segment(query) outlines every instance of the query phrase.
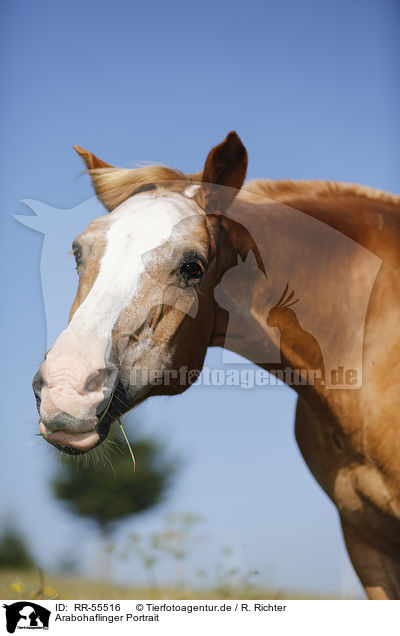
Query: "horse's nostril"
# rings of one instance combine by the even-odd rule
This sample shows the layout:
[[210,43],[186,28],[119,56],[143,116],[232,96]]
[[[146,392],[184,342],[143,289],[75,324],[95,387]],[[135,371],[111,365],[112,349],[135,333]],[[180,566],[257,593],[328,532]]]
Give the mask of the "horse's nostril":
[[42,376],[40,370],[35,374],[35,375],[33,379],[32,384],[33,391],[38,402],[41,398],[41,392],[43,384],[43,381]]
[[36,399],[40,400],[41,398],[41,393],[42,387],[41,383],[36,382],[32,384],[33,388],[33,391],[35,395]]
[[108,376],[107,369],[100,369],[95,372],[89,375],[86,381],[85,390],[89,392],[93,392],[98,390],[102,387],[106,380]]

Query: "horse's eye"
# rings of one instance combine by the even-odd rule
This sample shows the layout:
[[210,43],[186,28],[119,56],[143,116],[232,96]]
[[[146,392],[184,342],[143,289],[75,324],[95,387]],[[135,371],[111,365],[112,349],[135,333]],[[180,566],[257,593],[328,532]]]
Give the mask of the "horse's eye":
[[75,258],[76,266],[76,268],[77,270],[82,263],[82,254],[80,248],[76,246],[73,246],[73,254]]
[[196,261],[189,261],[182,264],[179,269],[179,272],[181,276],[186,282],[192,280],[196,281],[200,279],[203,273],[203,269],[200,263]]

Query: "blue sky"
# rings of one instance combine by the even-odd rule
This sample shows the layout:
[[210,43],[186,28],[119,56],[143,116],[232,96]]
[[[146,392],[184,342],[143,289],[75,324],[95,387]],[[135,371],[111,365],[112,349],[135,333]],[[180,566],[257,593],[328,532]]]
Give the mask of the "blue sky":
[[[395,0],[246,2],[158,3],[70,1],[65,3],[19,1],[2,3],[1,66],[1,199],[3,296],[6,300],[2,315],[4,449],[0,484],[2,512],[15,514],[39,559],[48,567],[71,542],[87,568],[93,555],[92,535],[53,502],[47,485],[57,458],[33,433],[37,424],[30,382],[45,349],[46,335],[40,276],[41,235],[17,223],[11,213],[29,213],[20,199],[35,198],[59,208],[72,208],[93,194],[87,177],[77,179],[83,167],[71,147],[77,143],[116,165],[129,166],[140,160],[163,162],[189,172],[200,169],[208,150],[232,129],[237,130],[249,151],[249,177],[282,178],[316,178],[357,182],[395,192],[399,191],[400,128],[399,117],[399,9]],[[196,387],[180,397],[149,400],[126,424],[133,437],[139,418],[141,429],[155,434],[186,460],[173,493],[164,507],[136,522],[138,532],[159,528],[166,510],[184,510],[207,516],[207,541],[193,557],[192,570],[200,563],[212,571],[220,546],[233,545],[240,568],[257,568],[260,581],[285,589],[298,587],[350,596],[358,590],[346,558],[333,506],[311,477],[295,446],[293,435],[294,392],[285,387],[251,390]],[[70,300],[63,291],[75,276],[72,262],[68,281],[61,277],[55,305],[65,307],[65,320]],[[132,571],[118,565],[116,575],[133,579]],[[220,352],[210,351],[208,365],[218,364]],[[161,575],[168,578],[168,565],[163,564]]]

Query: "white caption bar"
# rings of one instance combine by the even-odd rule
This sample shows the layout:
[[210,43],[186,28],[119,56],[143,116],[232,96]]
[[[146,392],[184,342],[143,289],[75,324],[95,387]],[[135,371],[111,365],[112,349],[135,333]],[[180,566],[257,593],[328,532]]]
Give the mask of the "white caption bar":
[[204,634],[208,630],[230,630],[235,634],[252,634],[292,635],[307,630],[307,636],[336,636],[340,633],[361,633],[365,636],[374,636],[378,633],[391,634],[398,621],[400,601],[306,601],[296,600],[286,601],[234,600],[218,601],[214,600],[190,601],[169,600],[95,601],[6,601],[1,601],[1,632],[27,636],[35,630],[35,636],[67,633],[75,636],[91,634],[172,634],[176,636]]

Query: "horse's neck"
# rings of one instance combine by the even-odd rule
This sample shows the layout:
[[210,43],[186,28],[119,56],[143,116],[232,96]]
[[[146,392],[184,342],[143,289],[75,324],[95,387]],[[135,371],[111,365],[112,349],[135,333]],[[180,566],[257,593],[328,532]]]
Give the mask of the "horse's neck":
[[[258,196],[244,193],[230,209],[229,216],[244,227],[254,240],[264,265],[267,276],[260,270],[252,251],[244,262],[239,257],[238,265],[227,270],[215,291],[218,306],[230,313],[226,327],[226,312],[218,315],[214,344],[219,344],[270,370],[289,368],[300,371],[322,371],[326,387],[360,388],[362,379],[362,348],[367,307],[374,282],[382,262],[380,258],[351,238],[352,232],[346,214],[351,214],[351,210],[329,209],[324,205],[316,206],[310,197],[310,214],[303,198],[297,210],[295,199],[290,206]],[[288,283],[288,294],[294,290],[291,300],[299,299],[291,308],[280,307],[271,312]],[[360,239],[360,228],[354,230],[354,238]]]

